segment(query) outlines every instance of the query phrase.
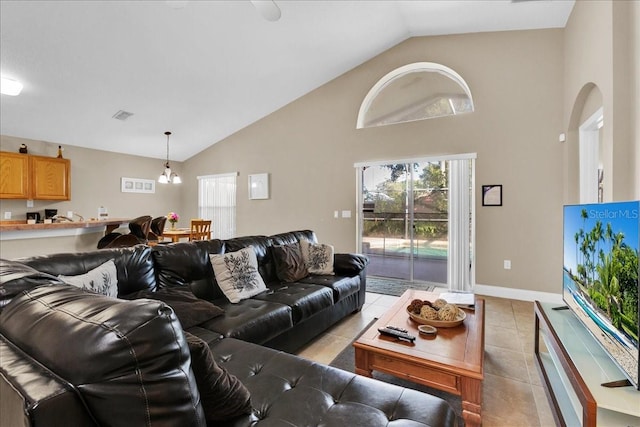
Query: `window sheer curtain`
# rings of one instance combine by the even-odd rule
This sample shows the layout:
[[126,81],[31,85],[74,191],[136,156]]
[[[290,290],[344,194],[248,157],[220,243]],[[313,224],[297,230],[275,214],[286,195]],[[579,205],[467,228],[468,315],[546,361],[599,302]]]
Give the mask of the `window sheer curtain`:
[[236,231],[236,199],[237,177],[238,173],[228,173],[226,174],[221,174],[202,176],[198,176],[198,213],[200,218],[212,220],[211,231],[212,238],[225,239],[235,237]]
[[450,290],[472,292],[475,282],[474,254],[475,240],[475,223],[473,211],[474,201],[474,169],[475,165],[474,158],[462,158],[449,160],[449,227],[448,231],[449,237],[448,266],[448,285]]

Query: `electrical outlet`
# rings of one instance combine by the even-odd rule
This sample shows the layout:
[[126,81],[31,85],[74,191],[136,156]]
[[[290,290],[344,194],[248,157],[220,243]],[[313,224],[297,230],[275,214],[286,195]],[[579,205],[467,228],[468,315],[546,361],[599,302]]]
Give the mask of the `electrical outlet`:
[[10,211],[6,211],[5,213],[4,211],[4,219],[6,220],[10,220],[12,216],[12,213]]
[[334,218],[337,218],[335,219],[339,218],[339,211],[335,210],[337,211],[334,211]]
[[511,261],[509,260],[504,260],[504,269],[509,270],[511,269]]
[[32,200],[27,200],[26,205],[27,208],[33,208],[34,206],[34,201]]

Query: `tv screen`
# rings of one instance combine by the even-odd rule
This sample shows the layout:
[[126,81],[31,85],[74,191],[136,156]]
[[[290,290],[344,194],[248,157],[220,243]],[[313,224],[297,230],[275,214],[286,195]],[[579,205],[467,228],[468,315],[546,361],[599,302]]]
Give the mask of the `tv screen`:
[[563,300],[592,334],[636,388],[640,389],[638,380],[640,368],[638,330],[640,308],[638,298],[639,274],[640,201],[571,205],[564,207],[564,237]]

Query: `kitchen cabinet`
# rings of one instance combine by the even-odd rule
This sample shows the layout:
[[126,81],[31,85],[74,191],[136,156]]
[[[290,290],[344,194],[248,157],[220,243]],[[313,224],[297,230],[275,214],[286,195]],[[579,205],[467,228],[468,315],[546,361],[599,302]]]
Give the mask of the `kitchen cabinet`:
[[5,199],[25,199],[29,198],[29,190],[28,186],[29,180],[29,156],[24,154],[3,152],[0,152],[0,198]]
[[21,154],[4,152],[0,152],[0,199],[59,200],[70,200],[70,161],[66,159]]

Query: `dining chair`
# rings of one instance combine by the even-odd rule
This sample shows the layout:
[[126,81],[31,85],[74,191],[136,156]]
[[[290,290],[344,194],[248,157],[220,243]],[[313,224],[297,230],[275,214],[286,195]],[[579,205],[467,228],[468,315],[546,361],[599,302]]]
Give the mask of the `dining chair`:
[[148,243],[148,235],[150,231],[152,218],[151,216],[145,215],[130,220],[128,225],[130,233],[126,234],[122,234],[118,232],[112,232],[101,238],[97,245],[98,249],[116,248],[133,246],[137,244],[144,244]]
[[200,240],[211,240],[211,226],[212,220],[192,219],[190,232],[189,241]]
[[151,241],[158,242],[162,240],[165,226],[167,220],[167,216],[161,216],[153,218],[148,236],[148,240]]

